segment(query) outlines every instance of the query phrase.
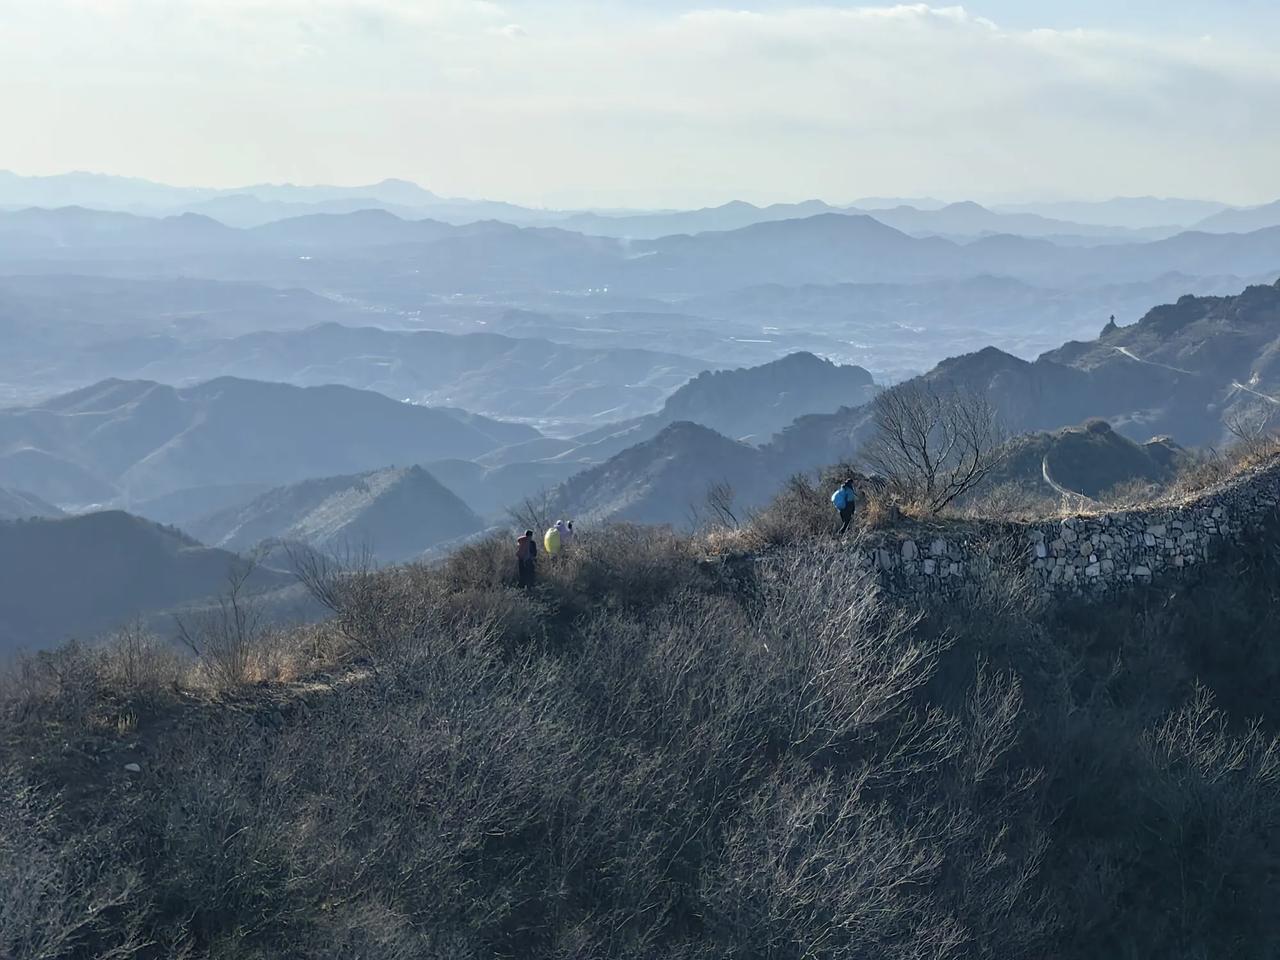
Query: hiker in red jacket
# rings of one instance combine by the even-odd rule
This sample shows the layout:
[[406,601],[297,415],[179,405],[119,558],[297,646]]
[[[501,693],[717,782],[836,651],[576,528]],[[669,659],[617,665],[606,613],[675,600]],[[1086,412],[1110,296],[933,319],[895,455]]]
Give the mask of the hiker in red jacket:
[[518,583],[523,588],[531,588],[535,583],[537,548],[533,531],[527,529],[522,537],[518,538],[516,556],[517,561]]

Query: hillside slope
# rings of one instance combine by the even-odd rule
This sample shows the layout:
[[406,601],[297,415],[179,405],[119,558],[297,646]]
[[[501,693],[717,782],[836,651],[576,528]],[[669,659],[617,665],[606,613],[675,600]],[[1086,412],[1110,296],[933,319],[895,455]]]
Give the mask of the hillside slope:
[[[22,684],[0,684],[0,803],[6,815],[0,891],[42,878],[41,897],[11,897],[3,933],[14,943],[73,941],[69,955],[111,956],[154,941],[169,955],[214,958],[460,957],[756,958],[823,960],[1093,960],[1116,957],[1271,959],[1280,933],[1280,812],[1274,623],[1280,614],[1274,472],[1269,518],[1244,526],[1232,548],[1157,585],[1130,583],[1101,604],[1027,602],[1017,578],[977,573],[976,589],[934,598],[888,590],[861,552],[873,543],[802,537],[761,554],[706,556],[707,543],[625,525],[584,530],[569,552],[541,564],[536,587],[516,590],[508,537],[473,544],[443,564],[375,573],[357,591],[336,593],[336,621],[270,646],[265,676],[233,677],[211,692],[152,650],[134,662],[141,680],[121,680],[128,657],[71,650],[22,663]],[[917,567],[918,548],[891,554]],[[94,910],[105,888],[115,906]],[[1163,539],[1189,542],[1170,524]],[[1040,562],[1016,549],[1014,564]]]
[[187,383],[233,372],[240,377],[305,385],[340,384],[430,405],[455,406],[491,415],[531,420],[543,418],[569,420],[607,415],[616,419],[648,413],[658,408],[669,393],[707,367],[705,362],[674,354],[635,349],[592,349],[562,345],[542,339],[519,339],[489,333],[460,335],[431,331],[412,332],[325,324],[302,331],[256,333],[227,340],[183,343],[173,340],[161,345],[167,352],[132,368],[132,375],[173,383]]
[[[1164,434],[1188,446],[1221,445],[1229,436],[1225,421],[1235,412],[1267,411],[1280,406],[1280,281],[1274,284],[1252,286],[1231,297],[1182,297],[1177,303],[1155,307],[1136,324],[1120,327],[1108,324],[1096,340],[1069,343],[1030,362],[992,348],[943,361],[921,379],[944,390],[957,386],[986,395],[1002,416],[1010,433],[1056,430],[1096,418],[1107,420],[1120,434],[1139,442]],[[810,469],[851,457],[872,432],[869,408],[855,409],[800,419],[766,447],[782,469]]]
[[[138,614],[158,612],[223,592],[237,557],[226,551],[207,548],[183,534],[121,512],[101,512],[74,517],[0,522],[0,609],[0,652],[51,645],[72,636],[88,641]],[[262,568],[254,573],[248,585],[254,591],[286,586],[294,580],[288,573]]]
[[877,392],[870,373],[856,365],[839,365],[804,351],[753,367],[715,371],[704,371],[671,394],[656,414],[610,424],[574,438],[578,446],[558,455],[559,459],[599,461],[658,434],[665,426],[682,421],[695,423],[742,442],[761,444],[798,418],[813,413],[822,413],[863,404]]
[[240,552],[268,539],[299,542],[320,550],[369,550],[379,561],[392,562],[413,558],[444,542],[482,529],[482,521],[460,500],[419,466],[354,475],[310,480],[269,491],[244,504],[216,512],[190,524],[187,529],[200,540],[213,546]]
[[762,503],[774,492],[764,455],[756,448],[729,439],[705,427],[687,422],[677,422],[662,429],[656,436],[628,448],[602,463],[579,472],[550,492],[549,511],[556,516],[587,519],[593,522],[609,520],[662,524],[688,525],[692,511],[704,511],[709,487],[725,483],[734,490],[736,507],[741,510]]
[[348,474],[392,464],[447,458],[472,458],[507,444],[538,436],[533,428],[484,420],[468,414],[401,403],[375,393],[336,386],[305,388],[231,378],[223,378],[180,390],[154,382],[109,380],[33,407],[0,410],[0,485],[20,487],[59,504],[106,502],[114,498],[145,500],[187,489],[250,484],[282,484],[318,476]]
[[63,515],[61,510],[33,495],[17,490],[0,488],[0,521],[39,518],[53,518]]
[[1169,482],[1189,459],[1189,453],[1167,438],[1154,438],[1140,444],[1117,433],[1104,421],[1098,420],[1082,426],[1019,436],[1011,442],[1006,460],[988,480],[989,485],[1013,481],[1033,487],[1048,487],[1047,493],[1060,492],[1052,485],[1089,498],[1097,498],[1110,490],[1131,483],[1161,485]]

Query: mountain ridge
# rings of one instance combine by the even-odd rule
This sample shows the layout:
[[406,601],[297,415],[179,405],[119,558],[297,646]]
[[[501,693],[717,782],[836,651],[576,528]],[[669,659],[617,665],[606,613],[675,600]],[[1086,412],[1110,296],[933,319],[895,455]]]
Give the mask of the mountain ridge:
[[188,531],[210,546],[242,552],[266,541],[296,542],[321,551],[367,550],[381,562],[399,562],[419,556],[438,544],[482,530],[484,524],[465,504],[423,468],[417,465],[336,477],[310,479],[268,491],[244,503],[219,510],[189,524]]

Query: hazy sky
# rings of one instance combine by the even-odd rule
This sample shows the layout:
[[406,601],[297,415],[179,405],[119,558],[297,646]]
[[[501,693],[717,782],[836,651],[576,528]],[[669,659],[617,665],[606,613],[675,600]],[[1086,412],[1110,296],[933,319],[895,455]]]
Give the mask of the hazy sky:
[[1275,0],[978,0],[963,7],[762,1],[718,5],[659,0],[0,0],[0,167],[30,174],[86,169],[213,187],[263,181],[360,183],[397,175],[447,195],[484,196],[547,205],[694,205],[737,198],[766,201],[819,197],[838,202],[873,194],[987,199],[1155,193],[1258,202],[1280,198],[1280,3]]

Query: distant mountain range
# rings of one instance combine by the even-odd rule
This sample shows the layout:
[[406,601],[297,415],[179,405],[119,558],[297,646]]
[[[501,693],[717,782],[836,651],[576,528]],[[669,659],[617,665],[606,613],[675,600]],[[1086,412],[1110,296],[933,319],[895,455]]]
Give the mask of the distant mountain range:
[[673,235],[731,231],[762,223],[806,218],[823,214],[865,215],[912,236],[978,237],[995,234],[1012,234],[1029,237],[1056,237],[1100,240],[1155,239],[1178,232],[1178,226],[1163,225],[1141,229],[1054,219],[1026,212],[999,213],[973,202],[962,202],[923,209],[905,203],[887,207],[836,207],[819,200],[759,207],[740,201],[701,210],[626,216],[578,215],[561,220],[555,225],[593,235],[637,239],[656,239]]
[[757,223],[733,230],[627,241],[548,228],[521,228],[496,222],[454,226],[430,220],[404,221],[388,213],[327,215],[282,221],[251,230],[237,230],[193,214],[158,220],[70,208],[0,214],[0,272],[130,273],[135,276],[202,276],[326,290],[360,301],[418,303],[430,297],[515,296],[524,300],[566,291],[674,300],[768,284],[792,286],[856,283],[913,283],[994,275],[1046,286],[1076,286],[1149,281],[1175,271],[1193,277],[1228,275],[1247,277],[1280,269],[1280,226],[1242,234],[1190,232],[1151,242],[1109,242],[1100,246],[1061,244],[1038,238],[1000,234],[960,243],[938,236],[912,236],[866,215],[835,213]]
[[[51,645],[71,637],[90,641],[103,631],[115,628],[133,616],[175,608],[217,594],[226,588],[228,575],[238,561],[234,554],[204,547],[183,534],[121,512],[103,512],[74,517],[0,522],[0,653]],[[245,585],[253,592],[281,588],[294,582],[290,573],[260,567]]]
[[[362,289],[359,304],[346,297],[260,283],[187,278],[79,276],[51,273],[0,278],[0,406],[35,403],[108,377],[155,380],[184,386],[226,374],[306,385],[329,381],[429,403],[449,404],[501,416],[532,418],[563,435],[586,431],[600,412],[612,421],[655,411],[669,392],[703,369],[759,365],[790,353],[808,352],[872,370],[878,380],[893,382],[928,370],[940,360],[991,345],[1028,359],[1070,340],[1091,337],[1111,313],[1123,324],[1140,318],[1150,306],[1188,292],[1218,295],[1240,291],[1254,276],[1165,274],[1143,282],[1053,286],[994,276],[889,284],[766,284],[666,301],[609,294],[452,297],[397,287]],[[496,339],[408,338],[404,330],[499,334]],[[331,326],[381,328],[371,333],[342,333]],[[458,365],[456,375],[426,346]]]
[[[1069,343],[1031,363],[990,348],[946,361],[921,378],[942,388],[962,387],[988,396],[1012,434],[1041,434],[1018,441],[1018,452],[1002,475],[1002,479],[1035,482],[1047,461],[1057,484],[1092,497],[1122,481],[1166,479],[1181,453],[1170,441],[1150,442],[1153,437],[1173,437],[1188,445],[1219,444],[1228,438],[1223,419],[1235,409],[1280,407],[1280,283],[1253,286],[1233,297],[1183,297],[1175,304],[1154,308],[1136,325],[1106,328],[1094,341]],[[762,447],[745,449],[727,438],[684,425],[662,441],[647,438],[559,486],[552,498],[559,512],[574,515],[613,516],[677,523],[695,486],[747,476],[749,482],[735,484],[743,509],[763,503],[790,475],[853,459],[874,431],[871,406],[860,406],[801,417]],[[1106,429],[1063,430],[1093,419],[1109,421]]]
[[109,374],[183,385],[233,373],[241,378],[283,382],[304,386],[338,384],[432,405],[460,407],[499,417],[526,420],[559,420],[620,419],[654,411],[672,391],[708,366],[703,360],[637,349],[587,349],[530,338],[519,339],[492,334],[458,335],[433,331],[415,332],[325,324],[298,331],[268,331],[215,340],[152,336],[94,345],[94,349],[48,351],[41,377],[47,382],[84,382]]
[[1059,201],[993,204],[993,210],[1003,213],[1025,213],[1075,222],[1136,229],[1162,228],[1170,226],[1189,227],[1223,210],[1230,209],[1230,205],[1215,201],[1178,198],[1147,197],[1120,197],[1099,201]]
[[222,378],[181,390],[153,382],[109,380],[35,406],[0,410],[0,485],[27,490],[63,506],[140,501],[180,491],[254,484],[278,484],[443,458],[474,458],[496,448],[538,437],[536,429],[456,412],[397,402],[379,394],[337,386],[304,388],[232,378]]
[[[831,211],[880,212],[909,209],[907,216],[948,210],[943,219],[960,220],[959,214],[979,206],[971,202],[949,204],[930,198],[865,198],[843,206],[816,200],[758,206],[740,200],[700,210],[634,211],[560,211],[529,208],[499,201],[444,198],[413,183],[395,179],[355,186],[262,184],[222,189],[178,187],[132,178],[80,172],[31,178],[0,170],[0,208],[79,206],[152,215],[205,214],[232,226],[251,227],[288,217],[376,208],[411,218],[425,216],[455,224],[491,218],[524,225],[556,225],[598,235],[652,238],[671,234],[733,229],[768,220],[797,218]],[[1050,234],[1098,235],[1096,229],[1177,231],[1231,207],[1220,202],[1171,198],[1140,197],[1111,200],[992,204],[985,215],[1032,215],[1023,225],[1038,231],[1045,221],[1057,221],[1071,228],[1051,227]],[[926,227],[929,232],[951,232],[935,225]],[[994,232],[1020,232],[995,227]]]
[[1216,233],[1247,233],[1280,226],[1280,200],[1260,206],[1225,210],[1208,217],[1196,225],[1195,229],[1202,231]]
[[676,423],[704,428],[736,439],[731,449],[766,443],[774,433],[804,414],[864,404],[877,390],[868,372],[858,367],[838,365],[803,352],[753,368],[702,373],[674,392],[657,413],[604,426],[567,440],[540,439],[494,451],[471,463],[426,463],[431,472],[483,516],[496,518],[523,498],[555,486],[614,457],[646,445]]
[[305,290],[274,288],[258,284],[187,278],[126,278],[37,274],[28,276],[0,276],[0,399],[0,407],[43,399],[107,377],[138,377],[148,364],[163,359],[184,342],[234,337],[251,331],[299,329],[326,322],[368,323],[370,312]]
[[703,372],[670,395],[657,414],[606,426],[576,437],[577,447],[559,455],[561,459],[589,457],[598,460],[655,435],[668,425],[685,420],[708,428],[728,437],[757,445],[766,443],[772,435],[806,414],[862,405],[875,395],[876,387],[870,374],[859,366],[835,364],[803,351],[756,367]]
[[[958,385],[987,394],[1002,413],[1011,433],[1061,429],[1096,417],[1109,421],[1119,433],[1140,442],[1157,435],[1172,436],[1186,445],[1218,445],[1228,438],[1223,418],[1240,407],[1268,408],[1280,404],[1280,285],[1253,285],[1238,295],[1222,297],[1181,297],[1177,303],[1154,308],[1138,323],[1123,327],[1108,326],[1096,340],[1068,343],[1030,363],[992,348],[947,360],[925,375],[926,380]],[[785,461],[805,470],[851,456],[870,434],[870,416],[865,409],[801,418],[771,443],[770,449]]]
[[158,216],[195,212],[221,213],[237,226],[253,226],[290,216],[312,213],[347,212],[357,203],[362,210],[372,206],[415,212],[430,208],[446,218],[470,221],[501,216],[522,221],[531,210],[500,202],[445,199],[409,181],[390,179],[367,185],[349,186],[262,184],[226,189],[177,187],[141,179],[81,172],[41,177],[26,177],[0,170],[0,208],[77,206]]
[[1280,269],[1280,227],[1242,235],[1189,233],[1147,243],[1119,243],[1096,247],[1063,247],[1045,240],[1011,236],[991,236],[962,245],[940,238],[914,238],[867,216],[825,214],[810,218],[759,224],[736,231],[664,238],[638,246],[649,255],[629,261],[616,282],[624,289],[706,292],[738,289],[753,282],[793,286],[847,282],[910,282],[989,275],[1003,276],[1046,285],[1133,282],[1179,271],[1194,276],[1237,273],[1249,276]]
[[247,503],[227,508],[190,523],[186,529],[201,541],[220,548],[242,552],[264,541],[274,540],[299,543],[322,551],[367,550],[381,562],[395,562],[414,558],[446,542],[481,530],[483,522],[459,499],[419,466],[372,471],[360,475],[308,480],[266,492]]
[[64,515],[60,509],[31,494],[22,491],[0,488],[0,521],[42,518],[54,518]]

